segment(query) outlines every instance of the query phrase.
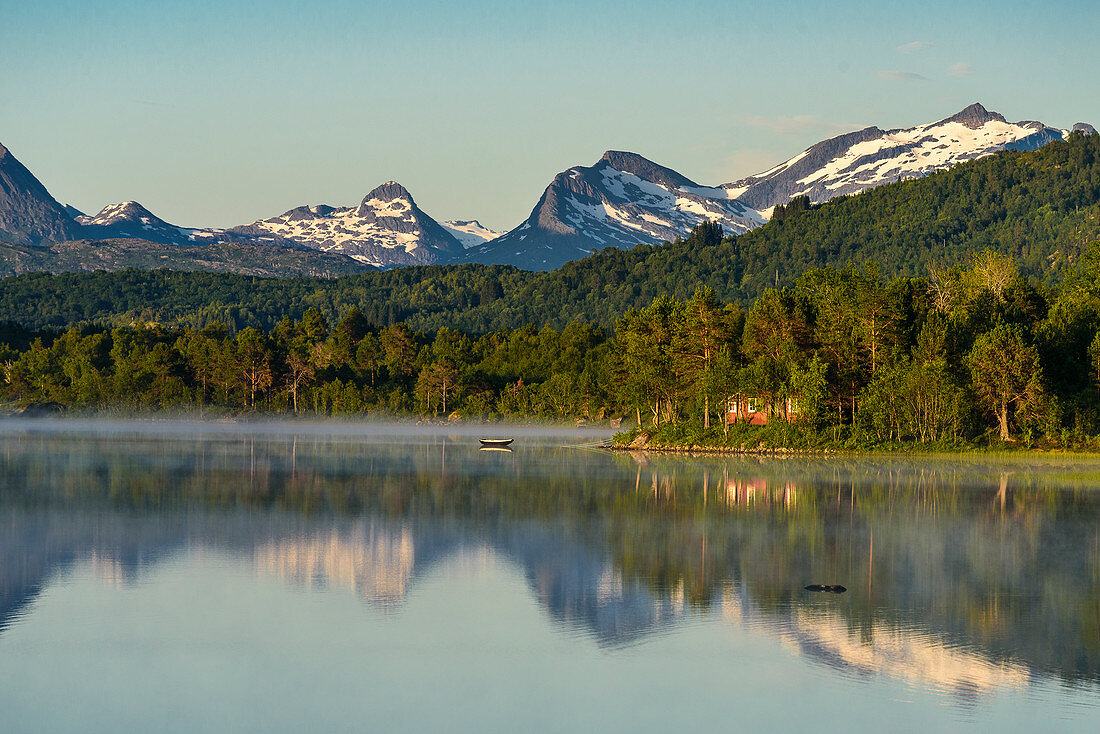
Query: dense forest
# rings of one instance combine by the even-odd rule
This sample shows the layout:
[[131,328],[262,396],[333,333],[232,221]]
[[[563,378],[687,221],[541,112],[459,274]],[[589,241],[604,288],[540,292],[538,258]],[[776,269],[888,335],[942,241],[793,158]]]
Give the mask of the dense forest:
[[739,237],[723,237],[719,227],[705,225],[681,241],[626,250],[608,249],[549,273],[532,273],[509,267],[474,265],[413,267],[337,278],[267,278],[200,272],[140,271],[24,275],[0,279],[0,319],[31,329],[86,323],[107,326],[150,323],[199,329],[220,323],[232,333],[251,327],[270,333],[285,317],[300,321],[311,308],[333,324],[354,306],[371,330],[385,329],[401,323],[426,334],[448,327],[475,337],[532,324],[562,330],[577,319],[609,330],[628,309],[645,307],[660,296],[686,302],[700,288],[710,288],[718,299],[747,307],[768,288],[791,287],[810,270],[875,261],[883,278],[926,277],[931,267],[953,267],[988,249],[1013,259],[1024,276],[1045,289],[1059,284],[1091,241],[1100,239],[1100,135],[1074,134],[1066,141],[1053,143],[1033,152],[1007,151],[917,179],[894,183],[818,206],[799,200],[777,210],[769,224]]
[[[946,445],[972,441],[1081,446],[1100,432],[1100,243],[1095,244],[1071,267],[1057,293],[1030,281],[1013,258],[986,249],[955,268],[931,266],[928,278],[886,277],[872,266],[812,269],[787,288],[766,290],[746,306],[720,300],[712,289],[701,288],[686,301],[663,296],[623,314],[612,331],[576,321],[563,328],[525,326],[476,336],[445,327],[433,332],[416,331],[404,322],[378,328],[352,306],[333,324],[314,306],[297,319],[285,316],[270,330],[138,324],[111,328],[87,324],[37,335],[13,327],[0,351],[0,388],[9,402],[94,408],[302,412],[327,415],[380,411],[438,417],[533,417],[593,421],[622,419],[670,442],[734,444],[762,440],[785,446],[867,446],[902,441]],[[753,396],[770,419],[765,429],[729,422],[730,396]]]

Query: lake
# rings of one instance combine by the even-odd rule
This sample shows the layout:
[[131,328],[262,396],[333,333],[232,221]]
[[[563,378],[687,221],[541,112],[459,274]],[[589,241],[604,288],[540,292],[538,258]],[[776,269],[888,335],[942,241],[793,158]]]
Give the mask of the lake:
[[[1100,461],[1068,458],[846,459],[695,458],[610,452],[594,447],[606,433],[494,428],[516,437],[513,451],[479,451],[477,429],[447,427],[11,420],[0,423],[0,732],[278,732],[879,731],[1095,731],[1100,707]],[[807,592],[810,584],[844,585],[845,593]]]

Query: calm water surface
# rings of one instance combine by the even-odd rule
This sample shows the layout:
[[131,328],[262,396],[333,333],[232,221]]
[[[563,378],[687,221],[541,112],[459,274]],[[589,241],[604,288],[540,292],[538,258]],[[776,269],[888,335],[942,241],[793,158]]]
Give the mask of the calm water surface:
[[[518,432],[514,452],[479,452],[475,434],[397,426],[335,427],[0,422],[0,732],[599,731],[1095,731],[1100,702],[1100,462],[1077,460],[835,460],[693,459],[608,453],[588,447],[600,433]],[[846,594],[814,594],[802,588],[811,583],[844,584]]]

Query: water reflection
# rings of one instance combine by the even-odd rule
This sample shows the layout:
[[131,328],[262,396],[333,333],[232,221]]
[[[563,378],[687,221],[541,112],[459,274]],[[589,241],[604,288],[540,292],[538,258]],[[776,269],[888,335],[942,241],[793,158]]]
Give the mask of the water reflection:
[[414,569],[415,553],[412,535],[407,527],[386,528],[374,521],[357,523],[350,528],[334,529],[311,536],[280,539],[263,542],[254,552],[256,567],[260,572],[272,574],[296,586],[315,588],[339,587],[353,590],[367,602],[384,607],[394,607],[404,599],[408,592]]
[[748,595],[729,588],[722,594],[721,617],[731,624],[748,627],[779,639],[790,649],[798,654],[849,676],[867,678],[883,675],[918,687],[934,689],[959,700],[975,699],[1002,689],[1024,690],[1032,681],[1032,673],[1026,665],[1006,660],[997,660],[977,650],[953,643],[945,636],[924,627],[875,622],[868,626],[855,626],[841,611],[794,605],[783,612],[761,610]]
[[[348,436],[209,436],[190,439],[0,433],[0,631],[17,619],[40,592],[77,564],[87,564],[105,585],[130,586],[167,558],[205,547],[241,561],[258,574],[306,591],[352,592],[372,607],[397,615],[419,581],[446,559],[465,553],[493,553],[519,567],[541,609],[560,628],[581,632],[602,648],[636,645],[688,623],[713,619],[779,641],[798,656],[856,678],[890,677],[964,701],[1050,679],[1076,682],[1095,692],[1100,681],[1100,503],[1094,487],[1100,465],[1053,460],[1040,466],[992,462],[816,461],[737,459],[683,460],[520,444],[510,455],[480,452],[472,438],[428,436],[397,443],[367,445]],[[805,593],[806,583],[843,583],[850,591],[842,597]]]

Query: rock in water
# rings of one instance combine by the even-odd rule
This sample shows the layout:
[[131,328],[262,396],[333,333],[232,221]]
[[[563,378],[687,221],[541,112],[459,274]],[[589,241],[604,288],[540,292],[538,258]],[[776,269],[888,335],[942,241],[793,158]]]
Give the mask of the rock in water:
[[817,592],[834,593],[839,594],[847,591],[846,587],[839,585],[832,585],[812,584],[804,587],[806,591]]

